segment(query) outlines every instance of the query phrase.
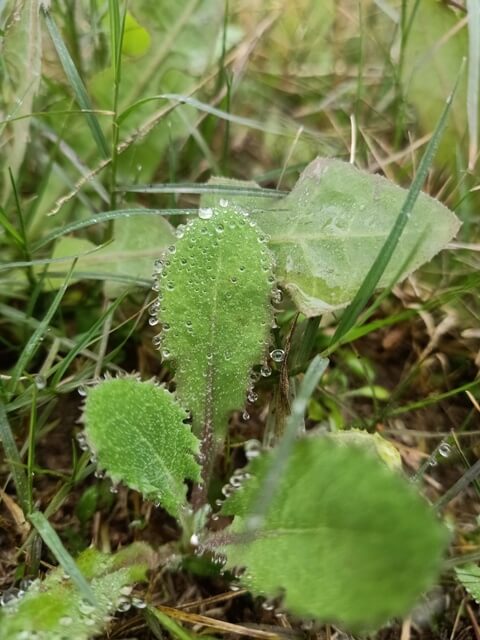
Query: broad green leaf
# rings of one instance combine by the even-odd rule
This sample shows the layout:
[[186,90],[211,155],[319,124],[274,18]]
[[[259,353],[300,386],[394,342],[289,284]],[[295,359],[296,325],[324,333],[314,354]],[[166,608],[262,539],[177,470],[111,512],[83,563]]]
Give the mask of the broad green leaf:
[[[468,55],[468,34],[466,25],[460,26],[460,15],[443,3],[436,0],[422,0],[409,4],[413,6],[418,4],[408,36],[404,53],[404,91],[406,100],[414,106],[420,125],[425,132],[431,132],[438,121],[445,101],[450,94],[459,74],[462,62]],[[450,123],[443,137],[436,155],[436,161],[451,165],[455,163],[455,148],[465,146],[467,127],[467,73],[460,81],[450,115]]]
[[334,432],[328,434],[328,438],[332,440],[337,444],[350,446],[353,445],[357,446],[381,459],[391,470],[402,470],[402,460],[399,452],[395,446],[388,440],[384,438],[378,433],[371,434],[365,431],[354,429]]
[[23,596],[14,598],[0,610],[0,640],[60,640],[65,637],[77,640],[87,640],[99,634],[106,626],[110,615],[114,613],[119,604],[126,601],[125,592],[129,586],[136,582],[145,580],[147,569],[154,565],[154,554],[148,546],[142,543],[136,543],[112,555],[103,554],[92,548],[85,551],[77,558],[77,565],[89,581],[92,590],[96,598],[96,607],[85,601],[70,579],[66,576],[61,568],[53,569],[43,582],[38,579],[34,581]]
[[[72,283],[82,278],[75,273],[98,273],[105,277],[104,291],[106,296],[112,299],[118,297],[129,287],[132,280],[151,280],[154,259],[169,245],[175,240],[173,229],[166,219],[161,216],[141,216],[125,217],[114,219],[113,242],[95,251],[95,245],[87,239],[72,237],[61,237],[56,244],[51,258],[55,259],[86,254],[77,261],[73,274]],[[69,262],[51,263],[48,269],[44,286],[50,290],[59,288],[63,282],[63,277],[48,276],[49,271],[53,273],[65,271]],[[126,282],[108,279],[108,273],[119,279],[125,276]]]
[[[317,158],[304,171],[291,193],[271,207],[271,211],[256,212],[255,218],[261,228],[271,236],[270,246],[275,254],[278,280],[290,293],[298,308],[307,316],[313,316],[345,306],[355,295],[383,245],[405,200],[406,191],[378,175],[373,175],[357,169],[350,164],[335,159]],[[460,224],[455,215],[439,202],[421,192],[393,255],[379,282],[380,287],[389,285],[401,267],[410,258],[402,277],[413,271],[440,251],[456,233]]]
[[149,33],[135,18],[130,11],[127,11],[125,19],[125,25],[122,43],[122,53],[128,56],[137,58],[144,55],[149,49],[151,42],[151,38]]
[[247,470],[252,476],[224,504],[223,513],[236,516],[232,525],[208,541],[207,546],[221,545],[217,548],[227,556],[227,567],[247,567],[240,582],[255,594],[274,597],[284,594],[283,605],[297,616],[341,623],[352,629],[372,628],[388,621],[391,617],[406,614],[424,590],[429,588],[437,575],[447,540],[447,530],[438,523],[433,512],[406,480],[358,446],[337,446],[327,438],[317,437],[297,441],[268,509],[257,527],[252,529],[250,514],[268,470],[276,461],[276,450],[252,461]]
[[266,236],[258,231],[254,222],[245,215],[224,203],[225,207],[200,209],[200,218],[189,222],[182,237],[177,241],[173,253],[167,253],[160,279],[160,301],[159,318],[162,324],[162,354],[164,358],[173,358],[176,368],[177,394],[181,403],[192,412],[194,433],[207,435],[218,444],[224,440],[230,412],[244,405],[251,367],[262,359],[266,352],[272,315],[270,300],[273,280],[271,255],[266,245]]
[[455,568],[456,577],[465,589],[478,604],[480,601],[480,566],[470,563],[459,567]]
[[84,418],[87,442],[97,459],[99,467],[106,470],[114,483],[122,482],[143,494],[149,499],[160,503],[171,515],[178,517],[186,502],[186,490],[185,479],[199,480],[199,467],[193,456],[198,450],[198,441],[185,423],[188,415],[168,391],[150,381],[142,382],[130,377],[105,380],[88,391],[84,412]]
[[[42,51],[41,29],[39,15],[39,0],[12,0],[8,5],[10,12],[3,35],[0,60],[1,97],[0,104],[0,119],[16,118],[27,115],[32,112],[33,99],[40,86]],[[10,192],[10,183],[5,172],[8,166],[16,177],[23,160],[28,141],[29,130],[31,122],[29,117],[0,126],[0,132],[2,136],[1,164],[3,173],[3,201]]]

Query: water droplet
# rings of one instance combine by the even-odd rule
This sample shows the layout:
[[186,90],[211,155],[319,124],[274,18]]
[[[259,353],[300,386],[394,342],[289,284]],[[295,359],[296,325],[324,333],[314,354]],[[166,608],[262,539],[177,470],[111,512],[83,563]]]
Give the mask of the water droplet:
[[199,539],[198,535],[194,533],[190,538],[190,544],[195,547],[197,547],[199,544]]
[[236,284],[238,282],[238,278],[236,276],[232,276],[230,279],[233,284]]
[[265,377],[269,377],[270,376],[272,372],[271,368],[267,365],[263,365],[260,370],[261,376]]
[[162,342],[162,338],[161,335],[157,335],[152,338],[152,343],[155,348],[159,348],[160,347]]
[[163,349],[161,353],[161,354],[164,359],[168,359],[170,356],[170,351],[167,349]]
[[87,451],[89,450],[89,446],[87,442],[86,436],[83,432],[76,434],[76,440],[77,438],[78,445],[81,451]]
[[118,485],[114,484],[112,484],[110,488],[110,493],[114,494],[118,494],[119,490]]
[[281,303],[281,302],[283,298],[283,294],[281,290],[277,288],[272,290],[272,303],[277,304]]
[[230,587],[231,591],[238,592],[241,588],[240,586],[235,584],[231,584]]
[[168,252],[171,254],[175,254],[176,252],[176,246],[174,245],[170,245],[168,248]]
[[174,283],[172,281],[168,281],[166,284],[166,289],[169,291],[173,291],[175,287]]
[[222,494],[227,498],[233,494],[234,490],[234,488],[228,483],[223,486],[221,490]]
[[129,611],[132,605],[132,602],[129,597],[123,596],[118,601],[117,606],[116,608],[118,612],[125,612]]
[[15,601],[16,601],[18,597],[19,589],[15,588],[16,587],[12,587],[3,592],[3,593],[0,598],[0,606],[5,606],[11,604]]
[[138,597],[132,597],[132,606],[136,608],[137,609],[145,609],[147,606],[146,602],[142,599]]
[[171,328],[169,323],[163,323],[162,325],[162,329],[167,332],[171,329],[169,328]]
[[447,443],[442,443],[439,447],[438,452],[440,456],[445,457],[445,458],[449,456],[451,452],[451,446]]
[[252,439],[245,442],[244,446],[245,454],[248,461],[257,457],[261,454],[262,448],[261,444],[257,439]]
[[95,607],[89,603],[85,600],[82,600],[79,605],[79,610],[81,614],[85,615],[89,615],[93,613],[95,611]]
[[82,385],[83,386],[79,386],[77,389],[78,394],[82,397],[86,397],[87,393],[87,392],[84,386]]
[[37,375],[34,380],[36,388],[39,390],[43,390],[46,386],[46,381],[45,377],[41,375]]
[[29,589],[33,582],[34,581],[30,578],[24,578],[20,581],[19,586],[19,588],[24,592],[25,592]]
[[242,414],[242,418],[244,421],[248,421],[250,418],[250,413],[249,415],[248,411],[244,410]]
[[270,357],[274,362],[279,363],[283,362],[283,361],[285,357],[285,351],[282,349],[275,349],[270,352]]
[[221,198],[219,201],[219,203],[220,207],[224,208],[228,207],[228,200]]
[[258,399],[258,395],[254,390],[250,390],[248,393],[247,398],[248,402],[253,403],[257,401]]
[[158,281],[155,281],[152,286],[152,290],[156,292],[158,292],[160,289],[160,283],[159,285]]
[[220,223],[216,226],[216,229],[217,233],[223,233],[224,231],[224,225]]
[[273,601],[269,601],[267,600],[262,603],[262,608],[266,611],[273,611],[275,607],[275,605]]
[[148,322],[150,326],[154,326],[158,324],[159,322],[158,318],[155,316],[150,316]]
[[438,465],[437,460],[433,457],[428,461],[428,465],[432,467],[434,467]]
[[199,211],[199,218],[204,219],[209,219],[213,216],[213,212],[212,208],[200,208]]
[[160,273],[163,269],[164,265],[164,263],[162,259],[156,259],[154,262],[154,269],[156,273]]
[[105,476],[105,472],[101,469],[96,469],[94,473],[94,476],[99,479],[103,479]]

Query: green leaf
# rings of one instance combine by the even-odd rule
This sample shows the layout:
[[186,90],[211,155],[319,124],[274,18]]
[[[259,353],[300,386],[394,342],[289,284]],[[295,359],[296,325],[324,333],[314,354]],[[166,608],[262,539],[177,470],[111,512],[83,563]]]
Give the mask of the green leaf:
[[132,377],[108,379],[88,391],[84,414],[87,441],[98,461],[99,467],[105,469],[114,483],[123,482],[128,486],[144,494],[147,498],[160,503],[173,517],[178,517],[185,504],[186,496],[185,479],[199,480],[199,467],[193,456],[198,450],[198,441],[185,423],[188,415],[167,390],[156,385],[152,381],[141,382]]
[[147,52],[150,47],[151,39],[149,32],[142,26],[139,23],[131,13],[128,10],[125,17],[125,24],[122,45],[122,53],[128,56],[136,58],[143,56]]
[[[466,26],[458,30],[459,14],[443,3],[432,0],[421,0],[412,4],[415,8],[415,13],[404,51],[404,89],[406,100],[414,106],[421,128],[426,132],[431,132],[439,118],[445,101],[449,95],[458,77],[462,62],[468,55],[468,35]],[[436,158],[439,163],[455,165],[455,148],[465,146],[467,127],[467,74],[460,81],[456,98],[452,105],[450,123],[440,144]]]
[[256,529],[248,528],[251,513],[266,474],[276,461],[276,451],[256,458],[246,470],[253,475],[224,504],[223,513],[236,516],[232,526],[209,539],[207,546],[219,545],[218,549],[227,556],[227,567],[247,567],[240,582],[255,594],[276,597],[285,591],[283,606],[298,616],[340,623],[352,629],[372,628],[388,621],[391,617],[405,614],[424,590],[430,587],[438,572],[447,540],[447,530],[438,523],[432,510],[404,479],[370,454],[356,446],[338,446],[325,437],[312,437],[297,441],[267,511]]
[[[120,296],[129,286],[129,282],[136,280],[151,280],[154,260],[175,238],[172,227],[166,219],[160,216],[139,215],[132,217],[123,217],[114,219],[113,241],[95,251],[95,245],[86,239],[73,237],[62,237],[55,245],[52,258],[56,259],[89,253],[77,261],[73,274],[72,283],[81,279],[75,273],[101,273],[105,280],[104,289],[106,297],[112,299]],[[45,280],[45,288],[56,289],[60,287],[63,281],[62,277],[48,276],[49,271],[53,273],[61,271],[66,263],[53,263],[49,266]],[[108,274],[113,274],[117,279],[108,280]],[[125,278],[126,282],[122,282],[120,278]]]
[[[304,171],[291,193],[273,206],[271,211],[256,212],[255,218],[263,230],[271,236],[270,245],[276,257],[278,281],[288,290],[299,309],[309,317],[343,307],[355,296],[386,240],[406,199],[407,191],[380,176],[367,173],[337,159],[317,158]],[[459,222],[455,215],[439,202],[424,193],[420,193],[392,257],[378,283],[379,288],[388,285],[415,249],[402,278],[430,259],[448,243],[458,230]]]
[[[6,25],[2,41],[0,66],[1,92],[0,112],[2,112],[2,119],[17,118],[31,114],[34,97],[40,86],[41,74],[42,46],[38,0],[16,0],[9,3],[10,13]],[[0,127],[3,141],[1,155],[2,168],[10,167],[13,175],[17,176],[27,148],[29,130],[31,122],[30,118],[24,118]],[[3,178],[4,180],[2,201],[5,201],[12,187],[5,171]]]
[[32,638],[39,640],[51,640],[65,638],[71,638],[77,640],[87,640],[95,636],[105,628],[108,621],[108,615],[113,613],[120,602],[125,601],[124,589],[135,582],[145,580],[147,570],[154,560],[154,554],[148,546],[142,543],[136,543],[113,555],[108,555],[91,548],[83,552],[77,560],[77,567],[88,579],[96,600],[96,607],[85,601],[70,579],[66,576],[61,568],[53,569],[43,582],[38,579],[34,581],[24,596],[12,600],[0,610],[0,640],[28,640]]
[[270,298],[273,280],[271,255],[266,245],[266,236],[258,231],[253,221],[227,204],[217,209],[200,209],[200,218],[189,222],[182,237],[176,243],[174,253],[167,253],[160,279],[160,303],[159,318],[162,324],[162,354],[164,358],[173,358],[176,368],[177,394],[182,404],[192,412],[194,432],[211,439],[205,446],[212,448],[212,440],[219,444],[223,441],[230,413],[244,404],[248,387],[251,367],[263,359],[268,345],[268,338],[272,317]]
[[478,604],[480,601],[480,567],[472,562],[461,567],[456,567],[455,569],[456,577],[465,589]]

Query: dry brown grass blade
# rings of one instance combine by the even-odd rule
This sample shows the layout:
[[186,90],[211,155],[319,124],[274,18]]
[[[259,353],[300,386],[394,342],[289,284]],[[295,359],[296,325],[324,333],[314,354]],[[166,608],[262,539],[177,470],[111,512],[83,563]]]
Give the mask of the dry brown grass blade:
[[158,610],[166,614],[171,618],[184,622],[197,625],[201,625],[209,628],[231,633],[249,638],[257,638],[261,640],[284,640],[288,637],[298,637],[298,634],[286,633],[282,628],[279,633],[266,631],[211,618],[207,616],[185,612],[178,609],[161,605],[157,605]]

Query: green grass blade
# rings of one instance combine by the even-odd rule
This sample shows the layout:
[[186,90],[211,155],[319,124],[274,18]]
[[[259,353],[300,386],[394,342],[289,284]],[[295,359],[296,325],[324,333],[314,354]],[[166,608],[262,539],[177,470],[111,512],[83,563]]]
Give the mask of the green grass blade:
[[20,504],[25,514],[28,512],[29,497],[28,484],[27,479],[20,456],[7,416],[3,403],[0,403],[0,437],[15,485]]
[[340,321],[331,341],[333,343],[340,340],[354,325],[358,317],[367,304],[392,256],[408,220],[423,185],[441,139],[442,134],[445,128],[458,82],[458,79],[452,93],[446,102],[439,121],[423,155],[414,180],[409,190],[403,206],[389,235],[356,295],[342,316]]
[[65,548],[61,540],[42,512],[37,512],[30,514],[29,518],[41,537],[52,553],[83,595],[92,605],[96,606],[96,598],[90,586],[85,578],[78,568],[74,560]]
[[203,193],[233,196],[269,197],[277,200],[289,192],[275,189],[265,188],[260,188],[242,187],[207,183],[203,184],[189,183],[153,183],[143,185],[139,184],[119,186],[117,191],[127,193],[147,193],[151,194],[155,193],[182,194],[205,194]]
[[55,48],[59,57],[61,63],[80,108],[85,111],[85,118],[102,157],[109,158],[109,148],[106,140],[95,113],[87,91],[59,30],[49,11],[43,6],[43,13],[46,25]]
[[82,220],[77,221],[56,229],[32,245],[31,251],[34,252],[56,239],[60,237],[91,226],[118,218],[139,215],[188,216],[199,214],[197,209],[159,209],[133,208],[127,209],[114,210],[100,213],[92,217]]
[[55,296],[47,312],[42,320],[31,336],[24,348],[13,370],[9,390],[12,395],[14,394],[20,377],[38,348],[45,333],[64,295],[69,283],[76,261],[74,260],[63,284]]
[[469,153],[469,170],[474,170],[478,148],[478,129],[479,95],[480,69],[480,3],[476,0],[467,0],[468,20],[468,36],[469,46],[468,69],[467,108],[469,135],[470,140]]

